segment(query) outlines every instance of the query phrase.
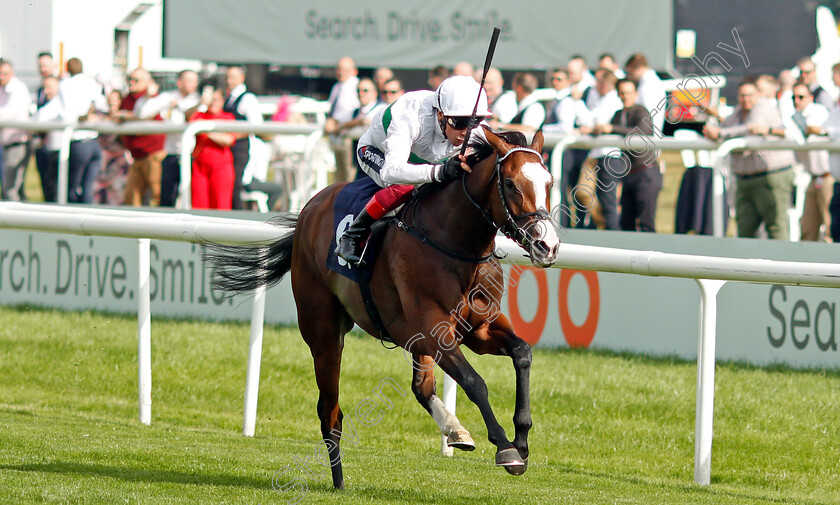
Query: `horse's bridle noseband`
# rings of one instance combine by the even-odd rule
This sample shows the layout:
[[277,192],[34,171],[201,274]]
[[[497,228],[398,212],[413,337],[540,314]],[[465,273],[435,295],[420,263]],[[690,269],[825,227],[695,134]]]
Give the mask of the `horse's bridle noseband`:
[[530,238],[523,228],[516,223],[520,220],[528,218],[526,226],[535,221],[550,219],[550,215],[545,209],[539,208],[535,211],[516,215],[512,213],[504,194],[503,181],[500,170],[503,162],[512,154],[516,152],[526,152],[536,155],[540,160],[540,164],[545,168],[542,162],[542,154],[538,151],[528,147],[513,147],[501,157],[497,157],[494,169],[499,194],[505,213],[506,223],[500,227],[491,216],[472,197],[466,189],[466,177],[462,177],[462,187],[469,201],[481,212],[483,216],[493,227],[501,230],[505,236],[513,240],[523,247],[527,249]]

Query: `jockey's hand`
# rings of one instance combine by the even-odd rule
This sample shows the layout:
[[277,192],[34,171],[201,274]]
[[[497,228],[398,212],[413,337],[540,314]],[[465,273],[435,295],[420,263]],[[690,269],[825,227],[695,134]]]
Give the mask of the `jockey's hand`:
[[470,167],[466,164],[465,157],[459,154],[448,159],[434,168],[433,177],[436,182],[441,182],[459,178],[463,172],[469,172],[471,171]]

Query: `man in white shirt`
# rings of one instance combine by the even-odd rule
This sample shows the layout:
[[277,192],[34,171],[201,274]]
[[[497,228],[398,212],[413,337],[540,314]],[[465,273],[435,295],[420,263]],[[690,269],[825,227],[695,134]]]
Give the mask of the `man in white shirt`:
[[329,95],[330,111],[324,130],[329,134],[329,140],[335,156],[336,166],[335,178],[336,182],[350,180],[352,163],[351,158],[352,154],[349,140],[338,134],[338,126],[352,119],[353,112],[360,106],[357,92],[359,80],[358,75],[358,70],[353,59],[349,57],[343,57],[338,62],[336,68],[336,75],[337,81],[333,86]]
[[[52,117],[71,123],[85,122],[91,112],[108,113],[109,108],[101,86],[92,77],[82,74],[83,66],[79,58],[71,58],[66,65],[69,76],[59,83],[60,117]],[[93,184],[101,169],[102,161],[102,151],[97,139],[99,133],[92,131],[74,130],[71,141],[68,170],[68,190],[67,201],[73,203],[93,203]]]
[[[141,107],[139,113],[140,119],[152,119],[159,115],[166,121],[177,124],[185,124],[187,111],[199,105],[200,97],[197,91],[199,79],[197,73],[191,70],[183,70],[178,75],[176,83],[176,89],[164,92],[147,100]],[[182,135],[179,133],[167,134],[165,145],[166,155],[162,162],[160,206],[174,207],[178,194],[180,179],[180,156]]]
[[[828,210],[833,191],[834,180],[829,171],[829,156],[827,151],[813,150],[804,152],[794,151],[795,158],[812,177],[806,191],[803,214],[800,220],[801,241],[817,241],[820,237],[820,229],[824,224],[828,229],[831,219]],[[804,143],[812,133],[821,133],[824,125],[829,116],[829,111],[822,105],[814,101],[814,97],[807,85],[800,83],[792,87],[795,111],[790,122],[785,123],[786,136]]]
[[517,109],[516,98],[514,92],[503,88],[504,82],[502,74],[497,68],[491,67],[488,72],[484,82],[484,89],[488,97],[491,112],[493,113],[493,118],[503,123],[508,122],[516,115]]
[[629,58],[625,66],[627,77],[637,82],[638,103],[646,108],[651,114],[653,134],[661,138],[665,119],[665,104],[666,92],[663,83],[654,70],[649,67],[646,57],[640,53],[636,53]]
[[[31,146],[29,133],[23,130],[3,127],[0,131],[0,146],[2,146],[4,159],[0,181],[2,185],[2,199],[19,201],[25,199],[23,183],[31,152]],[[13,120],[29,120],[29,111],[32,101],[28,87],[20,79],[16,78],[12,64],[5,60],[0,60],[0,119]]]
[[[226,74],[227,93],[223,111],[232,113],[237,120],[246,121],[253,124],[261,124],[263,120],[258,100],[254,94],[248,91],[245,82],[245,70],[241,67],[236,66],[228,68]],[[233,154],[235,175],[232,202],[232,209],[243,209],[244,205],[241,199],[242,177],[250,155],[250,141],[251,135],[243,133],[237,135],[238,139],[231,148]]]

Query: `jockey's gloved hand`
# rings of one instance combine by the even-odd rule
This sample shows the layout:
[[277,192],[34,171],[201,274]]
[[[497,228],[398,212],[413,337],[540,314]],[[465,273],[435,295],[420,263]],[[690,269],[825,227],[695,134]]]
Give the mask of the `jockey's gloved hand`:
[[456,155],[442,162],[441,164],[435,165],[433,172],[433,177],[436,182],[442,182],[459,178],[464,172],[461,165],[461,159]]

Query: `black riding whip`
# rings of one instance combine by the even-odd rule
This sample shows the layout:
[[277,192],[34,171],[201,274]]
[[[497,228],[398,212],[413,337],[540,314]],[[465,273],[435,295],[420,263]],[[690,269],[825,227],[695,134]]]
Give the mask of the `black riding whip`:
[[476,119],[477,109],[479,105],[481,93],[486,77],[491,65],[492,60],[500,33],[500,29],[498,27],[494,27],[484,65],[482,77],[478,94],[474,108],[471,115],[468,128],[460,151],[460,155],[464,155],[469,141],[472,129],[476,126]]

